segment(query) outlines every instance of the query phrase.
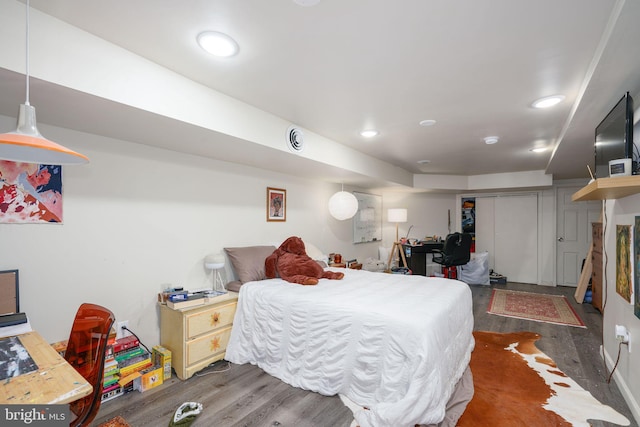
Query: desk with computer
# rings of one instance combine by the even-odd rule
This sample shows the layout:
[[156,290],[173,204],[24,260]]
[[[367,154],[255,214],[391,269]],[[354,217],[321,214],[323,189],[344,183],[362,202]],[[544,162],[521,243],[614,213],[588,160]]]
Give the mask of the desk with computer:
[[434,272],[430,261],[434,252],[442,250],[444,243],[442,240],[431,240],[427,241],[421,241],[414,244],[402,244],[407,262],[407,266],[411,271],[415,275],[432,276]]
[[[403,248],[407,262],[407,266],[414,275],[432,276],[437,275],[433,263],[438,264],[442,267],[442,273],[449,278],[457,278],[455,271],[457,266],[466,264],[470,259],[470,255],[472,239],[471,234],[455,232],[448,235],[445,240],[423,241],[413,245],[408,244],[404,244]],[[431,263],[429,263],[429,254],[431,254]]]

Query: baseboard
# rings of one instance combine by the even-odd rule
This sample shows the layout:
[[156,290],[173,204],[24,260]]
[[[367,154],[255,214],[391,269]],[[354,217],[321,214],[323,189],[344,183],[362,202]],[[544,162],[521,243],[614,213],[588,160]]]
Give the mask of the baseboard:
[[[620,371],[616,370],[614,373],[613,378],[614,379],[634,418],[637,424],[640,425],[640,404],[634,398],[624,378],[620,375]],[[609,371],[614,367],[615,362],[601,345],[600,348],[600,356],[604,358],[607,367]]]

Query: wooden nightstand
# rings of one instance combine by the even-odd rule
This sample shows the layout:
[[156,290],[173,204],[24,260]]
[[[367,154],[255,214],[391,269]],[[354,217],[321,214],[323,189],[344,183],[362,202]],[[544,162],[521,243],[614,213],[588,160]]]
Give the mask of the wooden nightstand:
[[238,294],[234,292],[228,292],[227,294],[212,298],[208,304],[176,310],[170,308],[165,305],[160,304],[160,344],[172,352],[172,366],[176,373],[177,377],[183,380],[190,378],[194,373],[204,368],[208,365],[224,358],[230,335],[237,304]]

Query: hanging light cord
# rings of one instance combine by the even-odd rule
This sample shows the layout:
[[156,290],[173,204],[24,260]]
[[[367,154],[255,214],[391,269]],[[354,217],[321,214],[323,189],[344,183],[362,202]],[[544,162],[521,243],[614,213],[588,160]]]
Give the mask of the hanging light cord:
[[29,38],[30,30],[29,26],[30,18],[29,19],[30,4],[29,0],[27,0],[26,5],[26,64],[26,98],[25,105],[30,106],[29,99],[29,78],[30,74],[29,65]]

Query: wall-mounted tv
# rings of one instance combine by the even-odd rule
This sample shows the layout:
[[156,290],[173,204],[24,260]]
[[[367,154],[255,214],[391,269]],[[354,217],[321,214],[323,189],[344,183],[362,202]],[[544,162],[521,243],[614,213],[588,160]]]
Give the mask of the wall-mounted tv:
[[633,141],[633,100],[628,91],[618,102],[602,121],[595,129],[595,178],[603,178],[609,176],[609,161],[621,159],[632,159],[632,174],[638,173],[637,162],[639,157],[635,155],[635,149]]

